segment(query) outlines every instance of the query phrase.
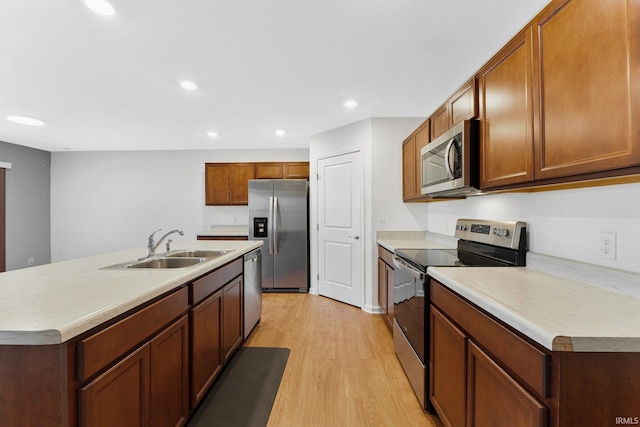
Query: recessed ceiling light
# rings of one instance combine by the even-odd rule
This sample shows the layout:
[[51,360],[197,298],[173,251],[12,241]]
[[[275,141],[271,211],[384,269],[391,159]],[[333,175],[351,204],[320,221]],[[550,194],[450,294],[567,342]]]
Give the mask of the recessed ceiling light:
[[115,14],[115,9],[111,4],[104,0],[84,0],[85,5],[96,13],[105,16],[111,16]]
[[275,131],[275,135],[281,137],[285,135],[285,131],[281,129],[278,129]]
[[351,109],[356,107],[358,105],[357,101],[353,100],[348,100],[344,102],[344,106],[347,108]]
[[184,89],[190,91],[196,90],[197,89],[197,85],[193,82],[188,80],[184,80],[180,82],[180,86]]
[[213,131],[209,131],[208,133],[207,131],[207,136],[211,137],[212,138],[216,138],[220,135],[217,132]]
[[11,116],[6,116],[7,119],[15,123],[32,126],[42,126],[46,123],[44,121],[36,118],[25,116],[21,116],[13,115]]

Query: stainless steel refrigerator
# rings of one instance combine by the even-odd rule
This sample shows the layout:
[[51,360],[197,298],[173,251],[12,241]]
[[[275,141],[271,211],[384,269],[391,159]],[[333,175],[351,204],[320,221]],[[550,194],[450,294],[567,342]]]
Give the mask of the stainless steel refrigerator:
[[308,199],[308,180],[288,179],[277,180],[262,179],[258,180],[249,180],[249,240],[263,240],[262,261],[262,290],[290,290],[304,292],[308,292],[309,278]]

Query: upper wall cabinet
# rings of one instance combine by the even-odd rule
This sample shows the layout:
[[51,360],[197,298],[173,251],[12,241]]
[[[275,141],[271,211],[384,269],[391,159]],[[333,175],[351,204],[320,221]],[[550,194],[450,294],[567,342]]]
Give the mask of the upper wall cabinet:
[[451,128],[456,124],[463,120],[478,117],[478,102],[475,77],[461,86],[451,98],[431,115],[430,120],[431,125],[430,138],[432,140]]
[[417,201],[430,199],[430,197],[421,195],[421,157],[420,153],[421,149],[429,143],[430,125],[429,119],[426,119],[403,143],[403,201]]
[[205,205],[248,205],[248,180],[253,179],[309,179],[309,162],[270,162],[268,163],[205,163]]
[[536,90],[539,101],[535,112],[538,117],[537,142],[535,152],[535,180],[570,176],[622,168],[640,164],[640,1],[564,0],[554,1],[537,16],[534,22],[537,33],[533,40],[534,54],[534,83],[540,86]]
[[309,179],[309,162],[270,162],[266,163],[255,163],[255,171],[256,179]]
[[533,47],[532,42],[533,27],[529,26],[519,33],[488,63],[480,71],[478,75],[481,145],[480,154],[480,187],[483,189],[531,181],[533,180],[534,118],[532,70]]
[[248,180],[255,178],[255,171],[253,163],[205,163],[205,201],[206,205],[248,205]]

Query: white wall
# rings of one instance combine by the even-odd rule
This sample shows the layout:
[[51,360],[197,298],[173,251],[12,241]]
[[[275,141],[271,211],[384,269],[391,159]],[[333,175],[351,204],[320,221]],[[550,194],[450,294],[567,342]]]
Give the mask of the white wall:
[[[461,217],[507,219],[527,221],[529,228],[529,250],[538,253],[625,270],[640,272],[640,184],[623,184],[618,185],[544,192],[501,194],[471,197],[465,200],[431,203],[425,207],[428,213],[428,231],[449,235],[453,235],[456,219]],[[600,258],[598,251],[598,232],[613,232],[617,234],[617,260],[610,261]]]
[[[351,124],[313,136],[310,143],[310,164],[312,175],[317,172],[317,160],[332,154],[344,153],[350,150],[361,150],[363,162],[363,190],[364,196],[362,234],[363,251],[364,255],[363,276],[364,283],[363,310],[375,312],[379,311],[377,291],[377,253],[375,233],[378,225],[378,219],[385,219],[386,229],[406,230],[411,229],[419,230],[426,227],[426,211],[421,207],[402,204],[402,142],[425,118],[373,118]],[[311,285],[310,292],[317,292],[318,255],[317,250],[318,238],[316,228],[311,226]],[[311,224],[317,224],[317,182],[312,178],[310,185],[310,200]]]
[[51,154],[51,258],[54,262],[128,248],[146,246],[147,235],[160,227],[167,231],[178,227],[186,233],[173,239],[194,239],[197,232],[209,228],[213,224],[246,224],[248,220],[248,207],[205,207],[204,202],[204,162],[309,161],[309,151],[305,149],[285,150],[236,150],[105,152],[57,152]]

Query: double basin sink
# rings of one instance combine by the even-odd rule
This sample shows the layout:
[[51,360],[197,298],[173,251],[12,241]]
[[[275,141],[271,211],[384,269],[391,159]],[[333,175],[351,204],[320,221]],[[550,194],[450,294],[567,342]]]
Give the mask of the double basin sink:
[[105,269],[177,269],[190,267],[221,256],[234,250],[193,250],[174,250],[157,256],[115,264],[102,268]]

